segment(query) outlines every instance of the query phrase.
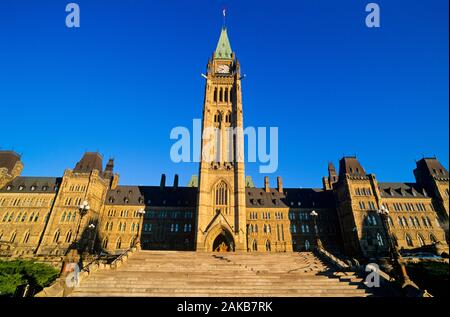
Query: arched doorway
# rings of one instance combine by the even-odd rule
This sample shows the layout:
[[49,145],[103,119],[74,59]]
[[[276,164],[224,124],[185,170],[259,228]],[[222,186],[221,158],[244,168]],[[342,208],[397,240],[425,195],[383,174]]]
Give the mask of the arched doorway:
[[217,236],[214,241],[212,251],[217,252],[229,252],[234,251],[235,248],[234,243],[233,237],[231,235],[227,230],[223,229]]

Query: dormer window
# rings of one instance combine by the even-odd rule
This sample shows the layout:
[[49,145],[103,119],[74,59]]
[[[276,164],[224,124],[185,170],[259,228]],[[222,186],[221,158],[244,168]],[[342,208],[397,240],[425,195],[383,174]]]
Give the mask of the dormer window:
[[148,206],[149,205],[151,204],[151,200],[149,198],[147,201]]
[[44,191],[46,191],[48,188],[48,186],[43,186],[42,189]]
[[124,199],[124,203],[128,203],[129,201],[129,200],[126,196]]
[[9,191],[13,188],[12,187],[11,185],[8,185],[6,189]]
[[301,202],[297,202],[297,205],[300,206],[301,206]]
[[21,186],[20,184],[19,189],[21,192],[24,188],[24,186],[22,185]]
[[30,187],[31,192],[32,191],[35,191],[36,187],[34,185]]
[[111,196],[108,201],[111,203],[115,202],[114,201],[114,200]]

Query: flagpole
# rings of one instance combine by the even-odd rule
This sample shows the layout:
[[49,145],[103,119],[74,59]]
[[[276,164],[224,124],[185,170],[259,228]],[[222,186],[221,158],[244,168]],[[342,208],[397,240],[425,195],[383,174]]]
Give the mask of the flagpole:
[[226,9],[223,9],[222,14],[223,12],[223,28],[226,28]]

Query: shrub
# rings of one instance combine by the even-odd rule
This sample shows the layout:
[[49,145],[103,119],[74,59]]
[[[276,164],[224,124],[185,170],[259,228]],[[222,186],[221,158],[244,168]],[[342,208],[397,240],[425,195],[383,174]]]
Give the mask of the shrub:
[[16,261],[0,261],[0,296],[13,296],[17,288],[22,285],[29,284],[36,292],[51,284],[57,277],[59,272],[56,269],[49,265],[32,261],[14,260]]

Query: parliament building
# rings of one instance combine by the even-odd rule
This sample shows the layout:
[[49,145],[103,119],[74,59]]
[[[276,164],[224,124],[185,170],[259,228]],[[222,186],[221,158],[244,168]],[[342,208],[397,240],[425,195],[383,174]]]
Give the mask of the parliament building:
[[[267,176],[262,187],[255,186],[245,171],[245,164],[234,155],[243,142],[238,138],[228,138],[223,134],[218,145],[209,149],[214,160],[201,159],[198,176],[192,178],[187,187],[180,186],[177,174],[170,183],[163,174],[160,183],[153,186],[122,186],[112,160],[105,161],[99,152],[86,152],[74,167],[65,170],[63,175],[55,177],[30,177],[21,175],[24,165],[19,155],[13,151],[0,150],[0,256],[14,258],[63,257],[75,244],[86,252],[120,254],[138,243],[143,250],[188,250],[200,252],[224,251],[257,252],[289,252],[311,250],[320,242],[326,250],[347,256],[368,258],[386,255],[391,240],[400,249],[414,249],[437,245],[448,249],[449,189],[449,172],[435,157],[419,159],[413,172],[416,182],[381,182],[371,171],[367,173],[361,162],[354,156],[341,158],[337,169],[330,163],[321,188],[284,188],[281,176],[276,178],[276,186],[271,186]],[[202,128],[240,128],[244,127],[240,65],[231,47],[226,28],[223,28],[215,51],[207,65]],[[381,209],[389,211],[387,231],[378,213]],[[205,150],[205,139],[201,148]]]

